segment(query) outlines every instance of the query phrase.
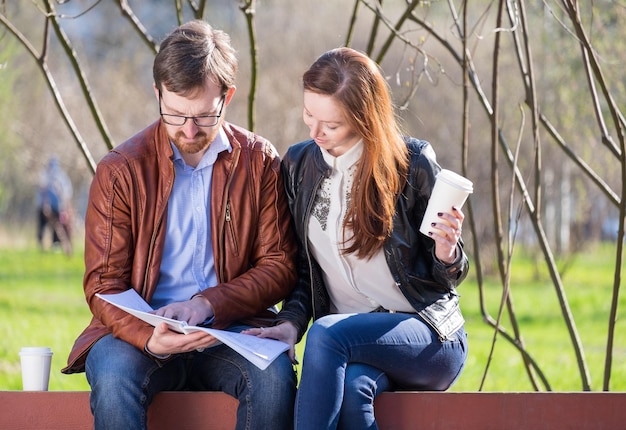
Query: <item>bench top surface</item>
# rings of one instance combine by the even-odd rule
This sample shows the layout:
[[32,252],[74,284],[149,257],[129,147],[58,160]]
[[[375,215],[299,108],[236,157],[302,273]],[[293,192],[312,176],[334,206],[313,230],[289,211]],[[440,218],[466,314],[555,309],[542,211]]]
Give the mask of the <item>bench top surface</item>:
[[[433,430],[445,429],[482,430],[524,430],[528,429],[539,430],[580,429],[607,430],[626,429],[626,392],[398,392],[381,394],[376,400],[375,407],[377,420],[380,428],[397,430],[414,429],[418,422],[420,429]],[[54,391],[44,392],[0,391],[0,428],[16,430],[39,428],[50,430],[73,430],[93,428],[88,391],[72,392]],[[210,428],[220,430],[234,429],[237,400],[221,392],[165,392],[157,395],[149,410],[148,421],[150,430]]]

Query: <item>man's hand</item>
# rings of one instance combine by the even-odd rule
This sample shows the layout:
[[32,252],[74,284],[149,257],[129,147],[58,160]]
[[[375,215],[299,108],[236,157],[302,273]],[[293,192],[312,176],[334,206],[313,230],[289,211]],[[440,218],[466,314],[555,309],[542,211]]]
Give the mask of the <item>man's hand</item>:
[[[181,334],[173,331],[168,328],[167,324],[163,323],[154,328],[153,334],[148,341],[146,345],[147,350],[151,353],[158,356],[165,356],[171,354],[182,353],[197,350],[201,350],[213,345],[218,342],[213,336],[201,331],[194,332],[189,334]],[[196,296],[188,301],[172,303],[156,310],[155,314],[161,316],[181,321],[185,321],[190,325],[198,325],[213,316],[213,309],[209,301],[205,298],[201,296]]]
[[172,354],[188,352],[195,350],[201,350],[211,346],[218,342],[216,338],[209,334],[203,331],[198,331],[187,334],[178,333],[170,330],[166,323],[162,323],[155,327],[152,335],[146,345],[147,350],[151,353],[158,356],[166,356]]
[[201,296],[195,296],[193,299],[182,302],[175,302],[158,309],[154,313],[157,315],[181,321],[185,321],[190,325],[197,325],[209,318],[213,317],[213,309],[211,303],[205,298]]

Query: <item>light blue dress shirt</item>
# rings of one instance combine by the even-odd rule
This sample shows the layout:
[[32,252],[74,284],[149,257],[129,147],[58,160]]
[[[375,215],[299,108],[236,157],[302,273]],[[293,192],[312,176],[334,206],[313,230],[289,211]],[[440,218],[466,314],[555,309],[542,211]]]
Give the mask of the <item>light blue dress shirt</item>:
[[232,149],[224,131],[221,128],[219,134],[211,144],[196,168],[186,165],[178,149],[172,144],[174,156],[175,180],[168,204],[168,217],[165,244],[159,279],[156,290],[150,303],[153,308],[157,309],[170,303],[187,300],[195,294],[217,284],[212,243],[210,204],[213,166],[220,152]]

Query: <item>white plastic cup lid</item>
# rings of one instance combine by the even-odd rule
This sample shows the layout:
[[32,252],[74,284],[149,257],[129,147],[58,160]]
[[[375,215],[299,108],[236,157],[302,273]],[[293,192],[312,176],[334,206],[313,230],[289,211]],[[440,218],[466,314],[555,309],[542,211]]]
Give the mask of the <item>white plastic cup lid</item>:
[[20,356],[25,355],[53,355],[51,348],[47,347],[22,347],[19,353]]
[[443,169],[438,173],[437,178],[453,186],[469,193],[473,193],[473,183],[468,179],[450,170]]

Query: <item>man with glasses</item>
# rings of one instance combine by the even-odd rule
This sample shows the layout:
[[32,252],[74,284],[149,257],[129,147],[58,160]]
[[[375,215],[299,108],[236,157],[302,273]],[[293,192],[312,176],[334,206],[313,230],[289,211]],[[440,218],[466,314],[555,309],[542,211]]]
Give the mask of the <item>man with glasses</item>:
[[223,391],[239,399],[237,429],[279,429],[292,427],[296,377],[291,363],[285,352],[263,371],[203,331],[185,335],[170,331],[165,324],[153,327],[96,297],[96,293],[109,294],[134,289],[162,316],[239,332],[245,328],[262,327],[274,318],[269,309],[288,295],[296,279],[294,260],[296,249],[280,171],[280,160],[274,147],[265,139],[224,120],[223,115],[235,93],[236,58],[228,35],[199,20],[178,27],[164,40],[153,64],[154,88],[161,118],[110,152],[99,164],[91,189],[85,223],[85,295],[94,317],[88,328],[78,337],[63,373],[85,372],[92,389],[90,400],[96,429],[146,429],[147,409],[156,393],[167,390],[194,390]]

